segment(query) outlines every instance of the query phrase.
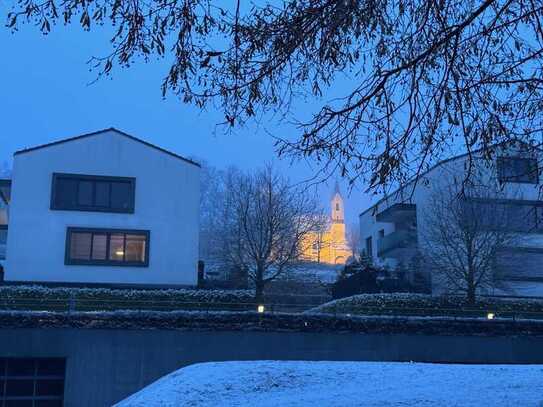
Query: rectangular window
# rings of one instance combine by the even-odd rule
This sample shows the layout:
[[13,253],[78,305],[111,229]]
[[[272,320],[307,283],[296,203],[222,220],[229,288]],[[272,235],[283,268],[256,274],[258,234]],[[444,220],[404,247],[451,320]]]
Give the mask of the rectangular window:
[[149,243],[150,232],[145,230],[90,229],[88,228],[77,228],[69,227],[67,230],[65,264],[70,265],[93,265],[116,266],[135,266],[148,267]]
[[508,157],[500,157],[497,161],[498,177],[500,182],[528,183],[537,184],[539,177],[539,169],[537,160],[532,158]]
[[368,237],[367,239],[366,237],[366,254],[371,257],[373,255],[372,244],[372,237]]
[[0,260],[2,260],[6,258],[7,237],[8,229],[8,225],[1,225],[0,223]]
[[134,213],[135,189],[135,178],[69,174],[54,173],[52,184],[51,209],[56,210],[69,210],[92,211],[107,212],[130,213]]
[[0,358],[0,405],[5,406],[44,406],[59,407],[63,406],[64,392],[65,370],[65,359],[61,358]]
[[481,227],[484,230],[503,230],[513,232],[532,233],[536,232],[540,234],[543,230],[543,201],[502,200],[482,199],[470,199],[465,201],[464,212],[464,216],[470,220],[470,225]]

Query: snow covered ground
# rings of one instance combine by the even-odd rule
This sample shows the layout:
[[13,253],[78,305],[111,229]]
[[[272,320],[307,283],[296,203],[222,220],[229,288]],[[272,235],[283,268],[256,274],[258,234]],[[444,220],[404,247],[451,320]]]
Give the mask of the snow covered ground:
[[236,406],[343,406],[422,406],[488,406],[497,407],[504,406],[543,407],[543,365],[462,365],[374,362],[312,362],[290,361],[258,361],[254,362],[228,362],[196,364],[175,371],[118,404],[117,407],[163,406],[223,406],[227,407]]

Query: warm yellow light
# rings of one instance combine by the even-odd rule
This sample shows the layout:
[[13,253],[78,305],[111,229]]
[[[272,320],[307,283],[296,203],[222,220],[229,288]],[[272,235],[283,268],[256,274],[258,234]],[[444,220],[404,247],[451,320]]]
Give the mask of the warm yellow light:
[[487,313],[487,319],[490,319],[488,320],[494,319],[495,315],[494,313]]
[[264,305],[258,305],[257,310],[258,313],[264,313],[265,309]]
[[122,256],[124,255],[124,251],[120,250],[119,250],[114,253],[118,256]]

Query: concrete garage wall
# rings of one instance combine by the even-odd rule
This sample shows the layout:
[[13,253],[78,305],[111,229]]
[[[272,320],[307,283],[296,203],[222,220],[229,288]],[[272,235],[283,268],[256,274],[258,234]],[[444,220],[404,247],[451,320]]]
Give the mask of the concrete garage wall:
[[248,360],[321,360],[354,361],[411,361],[477,363],[543,363],[543,337],[489,337],[357,334],[249,332],[245,331],[229,332],[209,332],[150,330],[112,330],[61,328],[57,329],[0,329],[0,357],[67,357],[67,365],[65,389],[65,407],[108,406],[119,401],[171,371],[190,364],[209,361]]

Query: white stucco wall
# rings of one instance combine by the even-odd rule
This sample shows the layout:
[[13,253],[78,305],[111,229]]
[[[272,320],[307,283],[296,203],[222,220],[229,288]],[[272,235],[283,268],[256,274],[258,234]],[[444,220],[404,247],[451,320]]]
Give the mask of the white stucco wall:
[[[394,223],[376,221],[376,215],[396,203],[411,203],[416,205],[418,246],[419,250],[424,251],[424,231],[427,227],[427,213],[432,210],[430,199],[436,188],[448,188],[457,179],[460,185],[466,173],[467,163],[467,157],[460,157],[443,163],[430,170],[416,184],[410,183],[403,188],[391,194],[376,205],[361,213],[359,217],[361,243],[361,247],[365,248],[365,240],[368,236],[372,236],[373,244],[373,259],[375,263],[395,267],[398,262],[392,258],[386,258],[378,259],[377,250],[378,231],[384,228],[386,236],[395,230]],[[504,199],[536,201],[541,199],[541,176],[540,184],[505,183],[500,191],[500,198]],[[517,242],[518,247],[543,249],[543,234],[537,233],[530,233],[520,236]],[[482,159],[475,159],[478,168],[489,183],[497,183],[497,174],[495,165],[488,168]],[[508,147],[499,149],[496,156],[513,156],[526,155],[515,148]],[[518,295],[531,295],[532,291],[518,288],[531,285],[529,283],[518,286],[513,292]],[[543,157],[536,157],[539,163],[543,162]]]
[[[28,281],[163,285],[195,285],[197,281],[199,186],[200,167],[110,130],[103,133],[14,155],[7,256],[5,278],[9,281]],[[66,234],[68,226],[77,227],[136,229],[150,230],[149,259],[148,267],[64,265]],[[134,214],[50,210],[52,176],[53,172],[113,176],[136,177]]]

